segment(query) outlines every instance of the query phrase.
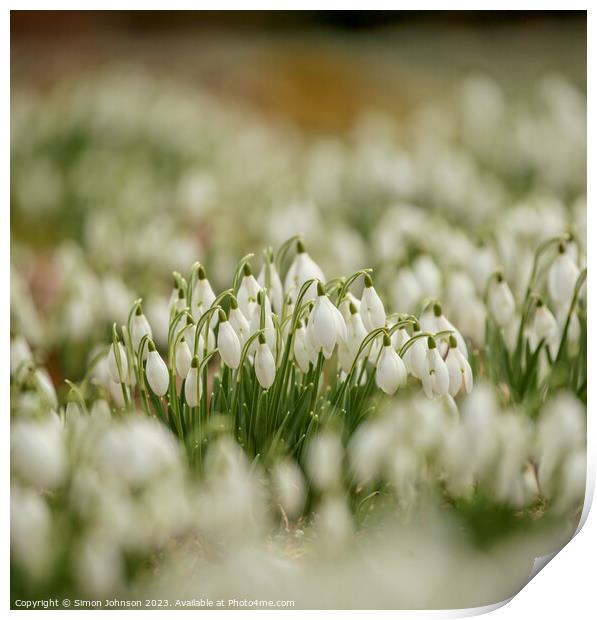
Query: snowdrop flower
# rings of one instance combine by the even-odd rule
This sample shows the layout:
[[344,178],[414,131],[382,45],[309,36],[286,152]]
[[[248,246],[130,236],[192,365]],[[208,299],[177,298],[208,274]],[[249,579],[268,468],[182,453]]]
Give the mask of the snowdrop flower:
[[274,358],[270,349],[266,343],[265,336],[261,333],[258,338],[258,344],[254,360],[254,367],[257,378],[262,388],[266,390],[270,388],[274,381],[276,369]]
[[295,359],[299,367],[303,373],[307,373],[314,356],[307,339],[306,330],[301,321],[300,320],[294,334],[293,350]]
[[[417,338],[409,347],[406,352],[404,361],[410,374],[421,381],[426,371],[427,343],[424,338]],[[413,337],[416,336],[420,333],[420,326],[418,323],[414,326]]]
[[306,488],[303,476],[300,469],[293,460],[287,459],[277,464],[273,472],[273,483],[276,499],[280,503],[286,514],[291,519],[299,517],[304,506],[306,495]]
[[347,324],[350,317],[353,313],[351,310],[351,305],[355,307],[357,312],[359,311],[361,303],[359,299],[354,296],[351,292],[347,292],[344,298],[340,304],[339,309],[341,312],[344,319]]
[[219,310],[219,321],[217,345],[220,355],[224,363],[231,368],[236,369],[240,364],[241,347],[239,339],[232,326],[228,320],[223,310]]
[[[147,319],[143,313],[140,305],[138,305],[131,322],[131,337],[134,351],[137,352],[142,339],[146,334],[150,339],[153,336],[151,327]],[[144,359],[148,356],[145,349],[144,354]]]
[[250,334],[250,327],[247,319],[239,307],[235,297],[230,297],[230,304],[229,321],[237,336],[241,345],[243,347]]
[[[108,368],[112,381],[119,383],[126,383],[128,378],[128,364],[126,352],[124,346],[119,342],[116,350],[112,342],[108,356]],[[120,375],[119,368],[119,363],[122,370],[122,376]]]
[[150,339],[148,346],[149,351],[145,370],[147,381],[152,391],[158,396],[164,396],[168,390],[170,379],[168,369],[166,364],[157,351],[154,344]]
[[[179,288],[177,294],[177,298],[172,306],[172,310],[174,314],[178,314],[187,307],[186,299],[184,290],[181,288]],[[198,310],[199,317],[201,313]]]
[[238,306],[248,321],[251,321],[256,309],[257,303],[257,297],[261,289],[260,285],[253,275],[251,267],[248,263],[245,263],[243,270],[243,277],[237,294]]
[[[295,301],[301,287],[307,280],[314,279],[324,282],[325,277],[321,269],[306,252],[303,242],[299,240],[296,245],[297,252],[289,269],[286,275],[284,286],[287,295],[290,295],[291,299]],[[316,285],[314,282],[309,288],[304,299],[313,299],[316,295]]]
[[473,385],[472,371],[467,359],[458,348],[456,338],[452,335],[449,336],[449,350],[445,361],[448,369],[449,377],[449,393],[454,398],[461,390],[468,394],[471,392]]
[[[198,321],[202,315],[209,309],[215,300],[216,296],[207,278],[203,266],[199,265],[197,269],[197,274],[198,278],[193,289],[191,297],[191,310],[194,321]],[[217,322],[217,316],[215,313],[210,322],[212,329]]]
[[[434,303],[431,308],[426,310],[421,316],[419,320],[423,330],[435,333],[443,331],[451,331],[456,339],[458,347],[464,356],[468,358],[468,350],[464,339],[460,333],[448,319],[443,314],[441,305],[438,303]],[[440,342],[440,353],[444,358],[448,351],[448,345],[444,342]]]
[[[171,312],[176,305],[179,299],[179,283],[177,278],[175,276],[174,281],[174,285],[169,298],[168,304],[168,308]],[[184,297],[184,290],[183,295]]]
[[194,356],[191,362],[191,366],[185,380],[185,386],[184,390],[185,394],[185,399],[189,407],[195,407],[198,405],[202,390],[201,379],[198,375],[199,360],[198,356]]
[[330,300],[325,293],[322,282],[317,282],[317,298],[309,319],[307,330],[309,333],[309,337],[317,352],[323,351],[325,358],[331,357],[335,346],[341,342],[346,341],[347,335],[346,325],[341,313],[338,309]]
[[425,394],[428,398],[432,398],[445,395],[449,393],[449,389],[450,381],[448,369],[437,348],[434,338],[428,337],[428,350],[426,356],[426,367],[421,378]]
[[342,445],[338,436],[330,431],[324,431],[313,438],[308,446],[306,466],[311,482],[315,488],[321,491],[330,490],[341,482],[343,453]]
[[[273,321],[270,301],[264,291],[260,291],[257,295],[257,301],[250,323],[250,333],[254,334],[261,328],[261,308],[263,304],[264,319],[264,323],[263,327],[267,344],[273,352],[276,346],[276,330]],[[254,353],[256,346],[253,342],[249,352]]]
[[44,398],[51,407],[55,409],[58,407],[58,400],[55,388],[48,373],[45,369],[37,368],[34,374],[35,379],[40,390]]
[[580,271],[578,267],[570,255],[566,250],[565,246],[562,242],[559,246],[558,255],[552,264],[548,273],[548,290],[551,298],[557,306],[569,305],[571,303],[575,287]]
[[349,315],[346,322],[347,336],[346,340],[339,343],[338,352],[340,365],[343,370],[348,373],[354,362],[359,349],[367,333],[360,314],[355,305],[351,303],[349,307]]
[[497,273],[495,280],[490,283],[488,294],[488,304],[490,313],[499,327],[506,327],[514,318],[516,306],[513,295],[508,285],[504,279],[501,273]]
[[20,369],[24,367],[27,363],[32,362],[33,359],[31,350],[25,338],[21,336],[18,336],[11,340],[10,349],[10,371],[11,375],[15,374]]
[[403,361],[392,346],[390,337],[384,334],[383,345],[375,376],[376,385],[387,394],[394,394],[399,387],[405,385],[407,377],[407,372]]
[[372,280],[370,276],[366,274],[365,279],[365,287],[361,298],[360,313],[362,317],[364,326],[369,332],[375,329],[383,327],[386,321],[386,316],[383,304],[373,286]]
[[[191,365],[192,355],[190,348],[187,342],[187,337],[192,336],[194,332],[193,326],[187,324],[185,334],[178,343],[175,352],[175,367],[177,375],[181,378],[185,378],[187,375]],[[203,350],[202,343],[203,345],[202,338],[200,335],[199,350],[202,355]],[[189,316],[187,320],[191,320]]]
[[529,339],[531,345],[535,350],[543,339],[552,358],[556,355],[559,344],[560,336],[558,323],[551,311],[547,308],[541,299],[537,300],[535,312],[532,323],[529,330]]
[[277,314],[281,314],[283,308],[284,296],[284,292],[281,280],[273,260],[266,260],[261,270],[257,280],[260,286],[267,289],[267,293],[270,298],[271,303],[274,310]]

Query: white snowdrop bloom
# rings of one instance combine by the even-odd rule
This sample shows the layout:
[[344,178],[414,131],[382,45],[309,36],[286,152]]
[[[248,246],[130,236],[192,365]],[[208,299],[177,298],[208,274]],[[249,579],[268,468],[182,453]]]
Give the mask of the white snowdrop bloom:
[[224,363],[229,367],[235,369],[239,366],[241,351],[241,347],[239,339],[224,312],[220,309],[219,314],[219,322],[217,344],[217,348]]
[[[581,327],[579,318],[577,312],[573,311],[570,317],[567,334],[567,342],[573,346],[577,345],[580,339],[581,331]],[[569,309],[563,306],[558,310],[556,312],[556,318],[560,332],[563,336],[563,333],[568,315]]]
[[[250,323],[250,334],[256,333],[261,327],[261,308],[263,303],[264,319],[264,326],[266,342],[272,352],[276,350],[276,344],[277,332],[273,322],[270,299],[260,290],[257,296],[257,302]],[[257,346],[254,341],[250,347],[250,354],[254,353]]]
[[122,581],[123,569],[121,554],[115,541],[106,533],[88,535],[77,549],[76,560],[76,574],[81,588],[90,595],[98,597],[107,596],[117,588]]
[[399,270],[394,280],[392,287],[392,298],[395,306],[400,308],[407,312],[414,312],[418,305],[424,294],[416,276],[410,268],[406,267]]
[[560,331],[557,321],[551,312],[541,300],[538,299],[533,319],[529,328],[529,340],[532,348],[535,350],[543,339],[547,348],[553,360],[557,353],[560,339]]
[[515,301],[512,293],[508,285],[499,272],[495,279],[489,284],[488,297],[488,303],[489,311],[498,326],[505,327],[509,325],[514,318],[516,307]]
[[375,289],[369,275],[365,275],[365,287],[362,294],[359,311],[362,317],[364,326],[369,332],[375,329],[383,327],[386,321],[386,316],[384,306]]
[[[404,358],[405,363],[408,370],[411,375],[418,379],[422,379],[426,371],[427,349],[427,339],[418,337],[414,340],[413,344],[409,346],[405,353]],[[420,327],[418,324],[413,332],[413,337],[417,336],[420,332]]]
[[272,261],[266,260],[260,272],[257,280],[260,286],[267,289],[267,293],[274,311],[280,315],[282,312],[284,300],[284,292],[282,283],[274,262]]
[[354,362],[359,349],[364,339],[367,335],[367,331],[364,327],[362,318],[355,305],[351,303],[349,307],[349,315],[346,324],[347,335],[346,340],[339,343],[338,352],[340,365],[343,370],[348,373]]
[[106,422],[110,420],[112,416],[110,408],[108,404],[105,400],[100,398],[94,401],[90,409],[90,415],[92,419],[97,421]]
[[264,335],[260,334],[258,338],[258,342],[257,349],[255,354],[254,363],[255,372],[260,385],[264,389],[269,389],[274,382],[276,370],[275,360],[269,347],[266,343]]
[[313,360],[313,353],[311,349],[308,345],[307,339],[306,330],[302,323],[300,320],[294,334],[293,349],[294,357],[300,369],[303,373],[307,373],[309,369],[309,365]]
[[192,360],[190,368],[185,380],[185,386],[184,390],[185,394],[185,399],[189,407],[195,407],[198,405],[202,390],[201,379],[198,374],[199,359],[196,355]]
[[319,540],[328,553],[332,553],[340,551],[352,534],[354,528],[351,514],[346,504],[346,501],[339,497],[333,496],[326,496],[319,507],[317,515],[316,528]]
[[18,420],[13,423],[11,431],[11,466],[13,472],[28,484],[40,490],[56,488],[62,484],[67,468],[67,464],[62,426],[50,418],[43,421]]
[[548,401],[539,418],[537,434],[537,453],[539,480],[543,491],[550,492],[553,488],[553,477],[567,454],[583,447],[586,440],[586,411],[579,400],[572,393],[560,392]]
[[421,255],[413,261],[412,269],[423,293],[423,296],[435,298],[439,296],[441,285],[441,273],[432,258],[427,255]]
[[458,348],[456,339],[452,334],[449,339],[449,349],[445,361],[448,370],[449,378],[449,393],[453,398],[460,392],[470,393],[473,386],[473,380],[472,371],[467,359]]
[[168,390],[170,378],[168,368],[166,364],[157,351],[153,342],[149,340],[149,351],[145,370],[147,381],[152,391],[158,396],[164,396]]
[[559,512],[564,512],[572,508],[577,508],[584,503],[586,490],[587,460],[586,450],[584,447],[577,450],[566,458],[562,467],[560,486],[561,490],[555,501],[555,509]]
[[[171,311],[174,309],[179,299],[180,294],[179,287],[179,282],[175,277],[174,281],[174,285],[169,297],[168,304],[168,310]],[[184,291],[183,294],[184,297]]]
[[[185,294],[183,289],[179,287],[178,292],[178,296],[176,300],[172,306],[172,311],[175,315],[181,312],[187,307],[187,303]],[[199,307],[193,315],[193,317],[196,313],[199,317],[202,314]]]
[[388,455],[393,436],[388,430],[387,425],[380,422],[363,422],[358,428],[351,438],[348,448],[351,468],[360,484],[366,484],[374,480],[382,473],[384,462]]
[[245,316],[238,306],[237,301],[235,297],[231,297],[230,304],[229,321],[238,337],[242,347],[245,343],[250,334],[250,325]]
[[76,424],[81,418],[82,412],[80,404],[74,400],[69,400],[66,406],[65,411],[65,422],[67,425],[72,424]]
[[[463,355],[468,359],[468,350],[464,339],[459,331],[443,314],[441,305],[438,303],[434,303],[420,316],[419,321],[423,331],[427,331],[433,333],[437,333],[443,331],[451,331],[456,339],[458,347]],[[441,341],[438,347],[443,358],[447,354],[448,346],[445,341]]]
[[[301,288],[306,281],[313,279],[320,281],[325,282],[325,277],[321,269],[309,255],[306,251],[303,243],[299,240],[296,245],[297,252],[286,275],[284,283],[284,287],[286,294],[290,296],[294,302]],[[317,288],[315,282],[309,288],[305,296],[305,300],[316,298]]]
[[425,369],[421,378],[425,394],[428,398],[432,398],[445,395],[449,393],[449,374],[448,369],[438,350],[434,338],[428,338],[428,349],[426,355],[426,364]]
[[323,351],[325,357],[330,358],[336,345],[347,339],[347,328],[341,313],[338,309],[330,300],[325,293],[322,283],[318,281],[317,286],[317,299],[311,313],[307,327],[309,333],[309,337],[317,352]]
[[341,482],[343,454],[342,445],[338,436],[330,431],[323,431],[312,438],[309,444],[307,452],[306,468],[311,482],[314,487],[321,491],[330,490],[335,487]]
[[55,388],[49,375],[45,369],[39,368],[35,370],[34,376],[37,384],[44,399],[50,407],[56,409],[58,406],[58,400]]
[[[131,338],[134,352],[138,352],[140,343],[143,337],[147,335],[149,339],[153,336],[151,327],[147,319],[143,313],[140,305],[138,305],[131,321]],[[147,357],[146,350],[144,352],[144,359]]]
[[15,485],[10,488],[10,545],[12,558],[34,579],[42,578],[49,567],[50,551],[50,544],[52,540],[52,528],[51,513],[45,500],[40,494],[30,489],[23,489]]
[[25,368],[25,366],[33,361],[32,352],[25,338],[21,336],[17,336],[11,340],[10,347],[10,371],[11,375],[15,374],[18,370]]
[[245,263],[243,270],[243,276],[236,296],[237,298],[239,308],[248,321],[251,321],[256,310],[258,293],[261,291],[261,287],[253,275],[252,270],[249,264]]
[[[191,365],[192,353],[185,337],[183,337],[176,347],[175,358],[175,364],[176,372],[179,377],[184,379],[188,373]],[[202,349],[200,346],[199,349],[202,355]]]
[[346,323],[348,323],[349,318],[353,314],[350,308],[352,304],[358,313],[360,306],[360,300],[354,296],[351,292],[347,292],[344,298],[340,304],[339,309]]
[[[126,351],[122,343],[117,343],[117,350],[112,342],[108,356],[108,368],[112,381],[119,383],[127,383],[128,379],[128,364]],[[122,376],[119,372],[117,357],[118,354],[121,369],[122,371]]]
[[565,246],[562,242],[559,246],[559,251],[548,272],[548,290],[551,298],[556,306],[569,306],[572,300],[576,283],[580,273],[579,268],[570,255],[566,250]]
[[376,384],[381,390],[387,394],[394,394],[399,387],[406,385],[407,373],[404,363],[391,344],[391,340],[388,335],[384,335],[383,346],[377,366],[375,378]]
[[[203,267],[199,266],[197,270],[197,278],[191,296],[191,311],[194,321],[197,322],[200,318],[212,305],[215,300],[216,296],[207,278]],[[217,320],[217,315],[215,312],[210,322],[211,328],[215,327]]]
[[294,519],[300,516],[304,506],[306,497],[306,485],[301,470],[293,460],[287,459],[276,464],[272,475],[275,497],[282,507],[288,518]]
[[110,378],[106,386],[110,395],[110,396],[114,403],[118,408],[124,408],[125,404],[124,396],[122,392],[122,388],[120,383],[115,382]]
[[[407,331],[403,326],[393,331],[391,335],[391,341],[393,348],[398,352],[402,347],[410,338],[410,337]],[[389,327],[393,327],[396,323],[394,322],[389,325]]]

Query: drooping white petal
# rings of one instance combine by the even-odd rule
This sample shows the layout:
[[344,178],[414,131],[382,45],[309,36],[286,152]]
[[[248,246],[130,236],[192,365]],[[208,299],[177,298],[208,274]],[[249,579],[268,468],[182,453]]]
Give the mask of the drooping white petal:
[[202,389],[200,377],[198,375],[198,368],[191,366],[187,375],[185,382],[185,399],[189,407],[194,407],[198,405]]
[[556,305],[570,304],[573,296],[575,287],[580,271],[577,265],[568,253],[564,251],[559,253],[550,268],[548,275],[548,290],[551,298]]
[[384,306],[378,294],[373,286],[365,286],[362,296],[359,311],[363,319],[363,323],[369,332],[375,329],[385,326],[386,316]]
[[229,321],[220,321],[217,344],[220,355],[225,364],[231,368],[236,369],[240,363],[241,347],[239,339]]
[[377,367],[375,379],[378,387],[387,394],[394,394],[398,388],[406,382],[406,369],[403,362],[391,345],[388,345],[383,347]]
[[126,352],[122,343],[118,343],[118,351],[121,370],[122,368],[122,375],[120,377],[114,344],[110,345],[110,350],[108,356],[108,368],[111,379],[117,383],[125,382],[126,384],[128,377],[128,364]]
[[260,385],[264,389],[269,389],[274,382],[276,369],[275,366],[275,361],[271,351],[266,343],[259,343],[255,354],[254,365],[256,375]]
[[169,374],[168,369],[164,361],[156,350],[152,350],[148,354],[146,366],[146,378],[151,389],[156,395],[161,396],[165,395],[168,389],[169,383]]

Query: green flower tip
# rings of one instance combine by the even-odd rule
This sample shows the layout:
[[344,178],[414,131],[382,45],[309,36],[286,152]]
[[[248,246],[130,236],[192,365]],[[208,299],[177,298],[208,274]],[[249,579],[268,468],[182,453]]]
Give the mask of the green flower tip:
[[440,304],[439,303],[435,303],[433,307],[433,312],[435,317],[437,317],[441,316],[442,312],[442,309]]
[[299,239],[296,244],[296,250],[298,254],[305,253],[305,247],[303,241]]
[[373,286],[373,284],[371,276],[368,274],[366,274],[364,278],[364,283],[366,288],[369,288]]
[[558,247],[558,250],[560,254],[564,254],[565,252],[565,244],[562,242],[561,241]]
[[223,309],[219,309],[218,313],[219,321],[222,322],[226,322],[227,320],[226,314],[225,313]]
[[266,343],[266,339],[264,334],[262,333],[260,333],[258,337],[258,340],[259,344],[264,344]]
[[186,318],[186,325],[189,326],[194,324],[194,323],[193,319],[191,315],[187,315]]
[[539,308],[543,306],[544,304],[543,300],[540,298],[538,298],[536,302],[536,307]]
[[301,329],[303,327],[303,323],[302,320],[299,320],[297,323],[297,329]]
[[173,273],[174,284],[174,288],[176,291],[179,287],[179,282],[176,276],[178,275],[175,273]]
[[498,271],[496,274],[496,279],[498,283],[502,283],[504,279],[503,275],[501,271]]
[[198,356],[194,356],[192,359],[191,363],[191,367],[194,368],[198,368],[199,366],[199,358]]
[[198,277],[201,281],[202,280],[206,279],[206,273],[204,267],[201,265],[199,265],[197,271]]
[[418,332],[421,331],[420,323],[417,321],[416,320],[413,324],[413,328],[414,332]]
[[428,337],[428,348],[431,349],[435,349],[436,347],[436,343],[433,337]]
[[143,314],[142,309],[140,304],[136,306],[135,315],[137,316],[141,316]]
[[230,298],[230,307],[235,310],[238,309],[238,303],[236,297],[231,295]]
[[318,281],[317,286],[317,295],[320,296],[325,295],[325,290],[322,282],[320,281]]
[[257,300],[256,300],[259,305],[262,305],[264,300],[264,295],[263,290],[260,290],[257,295]]
[[181,287],[178,292],[178,299],[183,299],[185,298],[185,294],[183,289]]
[[450,334],[449,339],[449,344],[450,348],[456,348],[457,346],[457,342],[455,336],[452,334]]
[[355,305],[351,302],[349,305],[349,310],[351,315],[353,315],[357,313],[357,309]]
[[391,344],[391,339],[389,335],[388,334],[384,334],[383,341],[383,345],[384,347],[392,345]]
[[148,340],[148,348],[150,352],[152,352],[156,350],[156,348],[154,343],[152,340]]
[[244,276],[248,276],[252,275],[252,269],[249,263],[248,262],[243,265],[243,272]]

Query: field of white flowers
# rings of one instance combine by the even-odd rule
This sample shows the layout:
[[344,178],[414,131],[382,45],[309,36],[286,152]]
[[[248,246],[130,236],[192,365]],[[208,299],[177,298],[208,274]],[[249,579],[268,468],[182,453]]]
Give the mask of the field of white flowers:
[[13,87],[11,213],[11,582],[13,600],[50,598],[139,600],[150,608],[159,599],[174,609],[177,601],[224,600],[227,606],[253,606],[255,601],[292,601],[295,608],[460,608],[492,604],[511,596],[527,583],[535,558],[562,548],[579,523],[585,494],[587,361],[586,250],[586,94],[577,83],[555,72],[513,93],[487,74],[468,75],[402,120],[381,111],[364,111],[342,135],[311,135],[289,124],[270,123],[249,109],[125,66],[58,84],[44,94],[22,86]]

